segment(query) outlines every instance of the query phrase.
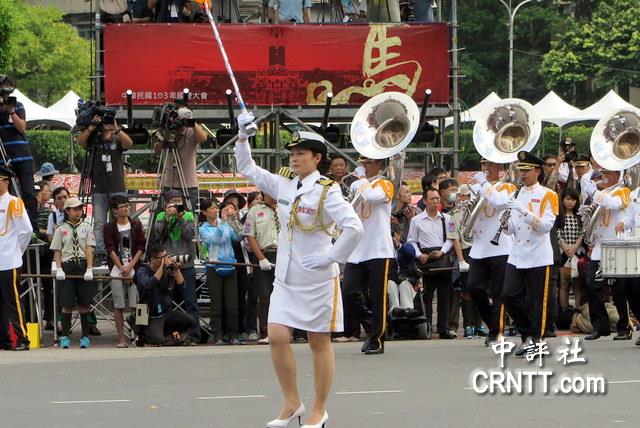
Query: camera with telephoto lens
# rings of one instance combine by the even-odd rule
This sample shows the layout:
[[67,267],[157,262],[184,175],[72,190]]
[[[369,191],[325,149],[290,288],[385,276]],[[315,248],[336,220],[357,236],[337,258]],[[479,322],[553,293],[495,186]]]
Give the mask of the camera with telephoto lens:
[[[93,125],[98,129],[105,125],[114,124],[117,111],[115,108],[106,106],[101,102],[86,101],[80,100],[78,102],[76,125],[80,127],[87,127]],[[101,121],[94,121],[95,116],[101,117]]]
[[190,255],[188,254],[179,254],[181,255],[176,255],[172,257],[173,261],[174,259],[176,263],[180,264],[184,264],[189,263],[190,259]]
[[195,120],[192,118],[181,118],[179,112],[180,109],[186,109],[190,113],[186,106],[173,103],[167,103],[159,107],[155,107],[152,116],[152,127],[158,128],[160,140],[165,147],[170,147],[176,144],[178,136],[178,130],[183,127],[195,127]]

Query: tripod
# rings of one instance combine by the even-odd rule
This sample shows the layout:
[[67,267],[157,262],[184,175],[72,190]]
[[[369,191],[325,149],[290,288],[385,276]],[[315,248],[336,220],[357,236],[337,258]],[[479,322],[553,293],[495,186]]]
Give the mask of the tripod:
[[[7,155],[4,145],[3,141],[0,139],[0,156],[1,156],[4,163],[5,167],[10,168],[10,162]],[[19,185],[17,180],[15,176],[11,176],[10,179],[12,185],[17,197],[21,199],[21,194]]]

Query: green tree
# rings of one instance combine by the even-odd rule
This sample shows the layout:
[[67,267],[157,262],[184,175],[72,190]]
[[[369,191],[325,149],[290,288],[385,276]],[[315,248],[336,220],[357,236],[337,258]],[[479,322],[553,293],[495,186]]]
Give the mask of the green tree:
[[12,0],[0,0],[0,70],[4,70],[10,62],[10,42],[9,38],[13,31],[13,24],[12,15],[10,12],[10,7],[12,4]]
[[88,96],[90,89],[88,77],[90,73],[90,43],[79,36],[74,28],[62,21],[63,12],[55,7],[34,6],[25,4],[23,0],[0,0],[0,36],[4,24],[3,13],[10,16],[9,23],[11,30],[5,42],[10,46],[6,53],[8,60],[3,63],[0,55],[0,70],[14,77],[19,88],[35,101],[48,105],[54,102],[71,89],[83,96]]

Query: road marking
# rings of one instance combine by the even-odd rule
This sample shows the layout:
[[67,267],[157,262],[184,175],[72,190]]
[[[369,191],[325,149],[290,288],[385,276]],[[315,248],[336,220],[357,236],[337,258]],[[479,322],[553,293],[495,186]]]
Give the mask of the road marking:
[[266,395],[236,395],[232,396],[211,396],[197,397],[198,400],[207,400],[226,399],[241,399],[262,398],[266,398]]
[[621,381],[608,381],[605,383],[610,384],[621,384],[636,383],[640,383],[640,380],[625,380]]
[[94,400],[72,401],[54,401],[50,403],[53,404],[83,404],[102,403],[114,403],[125,402],[129,402],[132,400],[128,400],[124,399],[120,400],[119,399],[117,400]]
[[372,390],[370,391],[350,391],[336,392],[335,395],[354,395],[371,394],[375,394],[396,393],[402,393],[405,391],[401,390]]

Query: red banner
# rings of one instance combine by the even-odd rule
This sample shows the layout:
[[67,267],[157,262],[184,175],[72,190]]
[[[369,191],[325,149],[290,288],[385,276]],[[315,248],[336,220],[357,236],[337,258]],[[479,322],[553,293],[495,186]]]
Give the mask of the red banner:
[[[446,24],[304,25],[262,25],[226,24],[220,26],[220,33],[245,103],[249,105],[324,105],[327,92],[334,92],[333,104],[359,105],[371,97],[385,91],[399,91],[412,96],[420,104],[427,88],[432,88],[431,102],[446,104],[449,100],[448,30]],[[192,104],[226,105],[225,92],[231,85],[209,24],[113,24],[105,28],[105,90],[107,104],[125,105],[127,88],[133,91],[134,105],[157,105],[182,97],[182,88],[190,88]]]

